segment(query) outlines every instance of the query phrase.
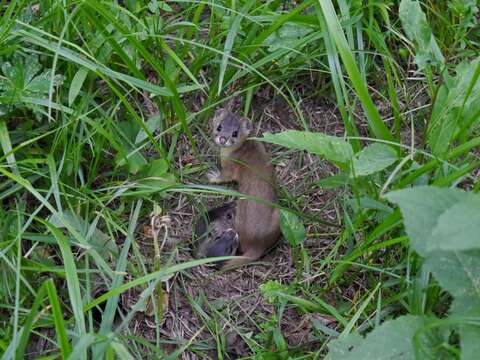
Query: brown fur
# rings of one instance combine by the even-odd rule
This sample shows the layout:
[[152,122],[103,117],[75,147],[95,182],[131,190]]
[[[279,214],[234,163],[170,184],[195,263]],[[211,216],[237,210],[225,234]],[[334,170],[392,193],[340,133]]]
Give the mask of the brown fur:
[[[243,258],[231,260],[226,263],[224,267],[244,264],[256,260],[263,255],[265,251],[272,247],[280,236],[279,217],[279,210],[268,203],[276,203],[277,199],[275,191],[275,173],[269,157],[262,143],[247,139],[250,132],[250,125],[248,120],[237,116],[227,111],[217,112],[213,122],[215,134],[227,137],[233,126],[239,133],[233,142],[228,140],[230,146],[221,147],[221,173],[215,177],[210,176],[210,180],[216,183],[234,181],[238,183],[238,192],[257,199],[239,199],[236,206],[235,217],[235,230],[239,236],[240,248]],[[218,124],[222,124],[222,130],[220,135],[218,129]]]

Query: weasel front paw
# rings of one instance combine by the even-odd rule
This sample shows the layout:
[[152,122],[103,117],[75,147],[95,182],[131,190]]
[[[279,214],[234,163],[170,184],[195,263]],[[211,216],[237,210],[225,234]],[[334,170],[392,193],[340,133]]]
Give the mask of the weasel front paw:
[[221,175],[220,171],[216,170],[212,170],[208,172],[207,173],[206,175],[210,183],[212,183],[217,184],[222,182]]

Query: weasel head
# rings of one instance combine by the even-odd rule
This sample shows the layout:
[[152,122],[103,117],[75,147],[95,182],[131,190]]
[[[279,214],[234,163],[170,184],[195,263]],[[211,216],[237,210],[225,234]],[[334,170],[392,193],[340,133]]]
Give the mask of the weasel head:
[[224,232],[215,238],[215,239],[210,245],[206,251],[206,257],[210,257],[229,256],[235,255],[236,252],[239,246],[239,237],[237,231],[236,233],[233,229],[229,229]]
[[245,118],[239,116],[225,109],[220,109],[215,112],[212,123],[213,127],[213,137],[215,144],[223,148],[235,148],[244,143],[251,133],[251,123]]

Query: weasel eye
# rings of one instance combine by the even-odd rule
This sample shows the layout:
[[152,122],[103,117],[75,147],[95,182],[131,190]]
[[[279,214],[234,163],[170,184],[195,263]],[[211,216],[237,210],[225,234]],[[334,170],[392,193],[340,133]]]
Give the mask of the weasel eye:
[[219,133],[222,129],[222,126],[220,125],[218,125],[217,130]]
[[232,135],[235,139],[238,135],[238,132],[237,131],[233,131]]

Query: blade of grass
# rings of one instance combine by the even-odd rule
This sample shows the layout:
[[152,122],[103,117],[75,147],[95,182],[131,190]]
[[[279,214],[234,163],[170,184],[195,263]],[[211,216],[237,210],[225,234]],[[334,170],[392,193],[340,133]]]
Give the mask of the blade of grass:
[[50,203],[25,179],[19,176],[16,176],[0,166],[0,172],[4,175],[18,183],[27,190],[49,210],[51,214],[57,216],[61,222],[79,243],[86,249],[90,251],[96,262],[98,266],[102,268],[106,273],[112,276],[112,271],[109,266],[104,259],[100,256],[96,250],[92,248],[78,232],[63,218],[62,214],[58,213]]
[[[0,19],[0,45],[2,45],[5,40],[10,34],[10,32],[14,25],[17,18],[21,13],[21,9],[22,11],[26,2],[28,1],[24,0],[20,1],[14,0],[9,2],[8,7],[4,11]],[[3,2],[2,5],[3,7]]]
[[335,43],[349,77],[356,92],[366,113],[370,128],[375,136],[383,140],[393,141],[394,138],[384,123],[368,92],[367,88],[356,65],[354,57],[349,47],[334,8],[330,0],[318,0],[322,9],[328,30]]
[[[353,119],[353,115],[350,110],[350,106],[348,102],[348,96],[344,79],[343,73],[338,56],[338,54],[335,50],[334,44],[329,32],[323,31],[324,35],[324,39],[330,71],[330,75],[332,80],[340,113],[346,130],[347,136],[351,137],[354,136],[358,136],[359,132],[354,121],[350,121]],[[324,16],[319,5],[315,4],[316,11],[321,28],[326,28]],[[355,152],[360,151],[361,147],[360,141],[353,138],[350,142]]]
[[250,8],[255,4],[256,0],[249,0],[242,8],[240,11],[242,15],[238,14],[235,16],[226,37],[220,68],[218,83],[217,97],[221,94],[225,72],[227,68],[228,63],[235,39],[239,30],[241,22],[244,16],[243,14],[247,14]]
[[43,302],[46,295],[46,281],[40,287],[37,292],[37,294],[25,320],[24,324],[19,334],[19,338],[18,343],[16,341],[12,341],[3,355],[1,360],[14,359],[23,360],[25,351],[34,323],[38,318],[39,309]]
[[87,311],[107,300],[111,297],[118,295],[127,290],[136,286],[141,285],[150,281],[158,280],[179,271],[194,267],[195,266],[205,264],[216,261],[222,261],[231,259],[236,258],[231,256],[226,256],[224,257],[209,258],[203,259],[190,261],[172,266],[162,270],[154,272],[121,285],[111,290],[97,298],[88,304],[84,305],[84,311]]
[[[180,99],[179,94],[175,85],[170,79],[170,78],[166,73],[163,66],[157,61],[154,58],[147,49],[143,46],[141,42],[137,40],[135,36],[127,36],[128,40],[132,43],[143,57],[158,73],[172,94],[171,100],[173,108],[177,117],[181,124],[182,128],[190,142],[192,149],[195,154],[197,153],[196,147],[196,143],[193,137],[186,121],[186,116],[184,107]],[[86,0],[85,3],[93,10],[97,12],[114,26],[124,35],[130,34],[130,30],[128,29],[116,19],[114,15],[105,8],[102,4],[92,0]]]
[[56,290],[53,279],[46,280],[46,290],[49,297],[50,303],[52,306],[52,314],[55,325],[56,333],[57,336],[62,358],[66,360],[71,352],[71,347],[68,338],[66,330],[67,326],[63,318],[62,309],[61,311],[60,302]]
[[12,146],[7,126],[5,120],[0,120],[0,143],[3,151],[6,157],[7,162],[15,175],[19,175],[19,171],[17,165],[14,153],[12,150]]
[[[74,258],[69,244],[67,239],[60,230],[46,221],[39,219],[39,221],[45,225],[56,238],[61,252],[65,269],[65,273],[67,281],[67,285],[72,311],[74,315],[76,328],[77,329],[76,334],[79,337],[83,336],[86,332],[85,320],[82,309],[83,308],[83,304],[79,280]],[[86,351],[83,357],[86,358]]]
[[372,291],[361,305],[342,332],[339,337],[339,339],[343,339],[346,338],[348,334],[350,334],[354,327],[356,323],[368,305],[369,305],[378,289],[380,288],[381,284],[382,283],[378,283],[374,290]]
[[98,341],[98,337],[93,334],[89,333],[87,333],[80,337],[76,343],[68,360],[81,360],[82,358],[81,356],[83,352],[87,350],[91,345]]
[[[123,283],[128,262],[128,256],[133,239],[133,235],[137,225],[138,219],[143,201],[140,198],[137,202],[130,221],[128,230],[125,234],[125,239],[119,259],[117,261],[116,274],[112,282],[111,289],[115,288],[119,286]],[[104,310],[100,327],[99,334],[105,336],[112,331],[112,327],[118,305],[119,298],[118,294],[109,298]],[[94,358],[101,358],[105,349],[105,344],[103,343],[95,346],[92,353]],[[123,229],[119,228],[120,232]]]

